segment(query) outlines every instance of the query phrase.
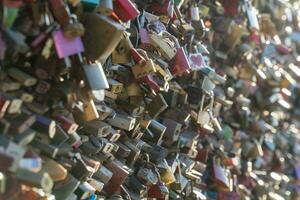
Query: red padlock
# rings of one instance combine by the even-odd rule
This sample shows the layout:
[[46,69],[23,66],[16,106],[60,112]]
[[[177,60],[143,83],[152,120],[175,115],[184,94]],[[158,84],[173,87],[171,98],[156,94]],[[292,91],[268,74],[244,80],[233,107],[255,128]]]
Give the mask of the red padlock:
[[198,153],[196,159],[194,160],[196,160],[203,163],[207,163],[208,157],[208,150],[206,149],[198,149]]
[[120,191],[120,187],[123,183],[129,174],[128,167],[127,167],[119,161],[117,159],[106,164],[105,167],[107,167],[113,174],[112,178],[109,181],[106,185],[104,189],[109,195],[115,194],[116,193]]
[[58,121],[63,129],[68,133],[70,134],[74,133],[77,129],[78,128],[78,124],[77,124],[68,118],[62,115],[58,115],[57,117],[56,115],[56,121]]
[[133,19],[139,15],[140,13],[138,9],[135,6],[130,0],[115,0],[114,3],[114,11],[120,19],[124,22],[126,22]]
[[63,26],[67,25],[70,21],[70,17],[66,8],[66,6],[63,0],[51,0],[49,1],[52,9],[52,12],[55,18],[60,25]]
[[167,16],[171,18],[173,17],[174,9],[174,3],[173,5],[172,1],[168,0],[163,4],[155,2],[151,4],[150,9],[155,13],[153,14],[159,15],[163,15]]
[[154,80],[151,74],[149,74],[143,77],[138,79],[137,81],[141,83],[146,83],[150,88],[156,92],[159,92],[160,91],[160,87]]
[[220,0],[220,2],[224,8],[224,14],[230,16],[236,16],[238,13],[238,8],[239,0]]
[[148,191],[148,198],[149,198],[166,199],[169,193],[168,188],[162,183],[158,183],[156,184],[151,186]]
[[173,76],[175,76],[180,75],[178,76],[189,74],[191,69],[190,64],[183,47],[181,47],[177,49],[177,52],[175,56],[171,62],[172,62],[171,68],[171,72]]

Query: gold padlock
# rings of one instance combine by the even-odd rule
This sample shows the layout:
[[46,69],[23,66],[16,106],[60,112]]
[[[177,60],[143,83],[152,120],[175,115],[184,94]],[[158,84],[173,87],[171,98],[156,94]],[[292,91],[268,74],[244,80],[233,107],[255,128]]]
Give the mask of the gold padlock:
[[141,78],[147,75],[148,74],[155,72],[156,72],[156,67],[155,69],[154,63],[152,59],[148,59],[150,60],[147,60],[145,64],[136,64],[132,67],[132,71],[134,75],[134,76],[136,79]]
[[99,115],[96,108],[94,101],[91,99],[87,101],[84,101],[82,105],[82,109],[79,108],[81,107],[75,107],[74,112],[74,116],[78,122],[78,123],[82,122],[91,121],[99,118]]
[[164,39],[161,35],[154,33],[153,33],[149,35],[150,37],[150,41],[153,46],[160,52],[165,59],[170,60],[176,55],[177,50],[175,46],[171,44],[173,43],[169,40]]
[[134,47],[133,46],[131,42],[127,33],[126,32],[116,48],[112,53],[112,63],[123,64],[129,63],[131,60],[130,49]]

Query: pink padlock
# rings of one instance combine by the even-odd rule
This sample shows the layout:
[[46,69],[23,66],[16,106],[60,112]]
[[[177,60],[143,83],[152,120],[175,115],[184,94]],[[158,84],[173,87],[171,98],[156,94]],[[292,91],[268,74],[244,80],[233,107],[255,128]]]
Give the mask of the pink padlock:
[[177,49],[177,52],[174,58],[173,59],[172,63],[171,70],[172,75],[176,76],[179,75],[189,74],[191,69],[190,64],[183,47],[181,47]]
[[84,50],[83,44],[82,41],[80,37],[68,38],[64,37],[63,32],[64,31],[59,30],[53,32],[53,38],[57,54],[60,59],[62,59],[72,55],[75,55],[83,52]]
[[139,15],[140,13],[138,9],[135,6],[130,0],[115,0],[114,3],[114,11],[120,19],[124,22],[126,22],[133,19]]

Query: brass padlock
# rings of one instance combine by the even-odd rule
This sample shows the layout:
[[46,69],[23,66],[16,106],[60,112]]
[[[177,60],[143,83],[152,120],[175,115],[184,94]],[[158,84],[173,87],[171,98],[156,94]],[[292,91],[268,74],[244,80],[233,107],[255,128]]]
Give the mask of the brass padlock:
[[173,42],[167,39],[164,39],[163,36],[155,33],[151,33],[150,36],[150,41],[153,46],[161,53],[163,57],[169,61],[176,55],[177,49],[174,43],[173,45],[172,43]]
[[83,42],[85,47],[85,53],[88,59],[93,61],[96,60],[105,60],[114,50],[122,38],[124,29],[122,25],[105,16],[94,13],[85,13],[82,18],[82,22],[86,30],[85,34],[83,38]]
[[152,100],[146,107],[147,112],[148,111],[150,116],[154,118],[156,117],[168,107],[168,105],[165,100],[163,96],[160,94],[159,94],[153,99]]
[[74,116],[78,123],[86,121],[91,121],[99,118],[99,114],[98,113],[95,105],[93,100],[92,99],[88,101],[84,101],[82,106],[81,107],[83,108],[81,108],[78,106],[74,108]]
[[131,67],[134,77],[137,79],[141,78],[151,73],[157,72],[156,71],[156,70],[153,60],[149,58],[146,52],[147,51],[145,51],[141,49],[136,49],[132,48],[130,51],[132,56],[136,63],[132,68]]
[[129,38],[129,36],[126,32],[123,36],[123,37],[116,48],[112,53],[112,63],[121,64],[126,64],[130,62],[131,60],[130,49],[134,47],[133,46]]
[[116,94],[118,94],[122,92],[123,88],[123,84],[113,79],[109,78],[108,81],[109,86],[110,84],[110,91]]

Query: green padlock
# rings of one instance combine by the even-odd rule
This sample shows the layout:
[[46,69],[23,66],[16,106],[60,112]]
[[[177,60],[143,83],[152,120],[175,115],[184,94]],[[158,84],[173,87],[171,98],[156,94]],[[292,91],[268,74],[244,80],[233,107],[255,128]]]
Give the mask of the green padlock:
[[233,135],[233,131],[231,127],[227,125],[224,125],[223,127],[222,134],[225,139],[228,140],[232,139]]
[[91,12],[93,11],[99,6],[100,0],[81,0],[82,3],[85,11]]
[[19,8],[14,7],[10,7],[4,6],[3,11],[3,26],[7,28],[11,28],[13,25],[16,19],[18,14]]

